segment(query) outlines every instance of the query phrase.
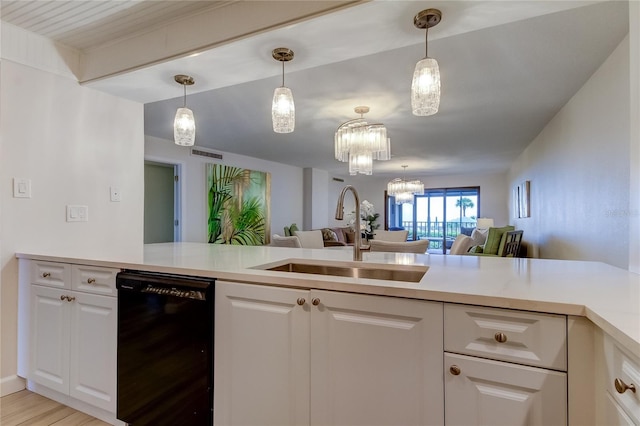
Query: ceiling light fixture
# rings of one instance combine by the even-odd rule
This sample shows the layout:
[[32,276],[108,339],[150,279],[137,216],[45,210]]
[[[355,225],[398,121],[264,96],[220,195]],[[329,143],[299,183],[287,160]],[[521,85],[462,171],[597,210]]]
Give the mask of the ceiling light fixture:
[[175,75],[174,77],[175,81],[183,86],[184,90],[183,107],[177,109],[174,121],[174,140],[175,144],[183,146],[193,146],[195,141],[195,121],[193,113],[189,108],[186,108],[186,86],[193,85],[195,81],[192,77],[185,75]]
[[272,55],[275,60],[282,62],[282,86],[275,89],[272,104],[272,121],[274,133],[290,133],[294,131],[295,123],[295,107],[292,93],[290,89],[284,86],[284,63],[292,60],[294,56],[294,52],[287,48],[277,48],[272,51]]
[[438,112],[440,101],[440,75],[438,63],[435,59],[428,57],[428,29],[438,24],[441,20],[441,12],[437,9],[427,9],[418,13],[414,18],[414,26],[420,29],[425,29],[425,58],[419,61],[416,65],[413,76],[411,94],[412,113],[417,116],[427,116],[432,115]]
[[[424,195],[424,184],[419,180],[408,181],[403,178],[396,178],[389,182],[387,186],[387,192],[388,196],[394,196],[396,205],[406,203],[412,204],[414,199],[414,195]],[[404,170],[402,175],[406,174],[407,165],[402,165]]]
[[362,116],[356,119],[350,120],[340,125],[337,130],[334,137],[335,151],[335,158],[340,161],[349,163],[349,175],[355,175],[359,173],[367,175],[372,175],[372,168],[373,160],[380,160],[382,161],[391,159],[390,148],[390,139],[387,135],[386,127],[381,123],[370,124],[363,118],[364,114],[369,112],[370,108],[367,106],[359,106],[354,109],[356,113]]

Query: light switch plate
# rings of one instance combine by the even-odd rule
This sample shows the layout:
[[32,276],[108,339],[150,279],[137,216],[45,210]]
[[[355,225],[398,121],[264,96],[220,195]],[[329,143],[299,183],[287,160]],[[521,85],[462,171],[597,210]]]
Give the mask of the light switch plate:
[[67,222],[88,222],[88,206],[82,205],[67,205]]
[[31,180],[22,178],[13,178],[13,198],[31,198]]

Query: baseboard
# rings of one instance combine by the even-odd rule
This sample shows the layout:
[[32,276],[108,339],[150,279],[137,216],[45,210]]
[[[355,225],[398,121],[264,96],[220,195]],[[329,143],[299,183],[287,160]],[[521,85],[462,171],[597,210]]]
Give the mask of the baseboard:
[[16,375],[0,378],[0,397],[2,397],[22,390],[26,388],[25,380],[20,377]]
[[81,412],[88,414],[111,425],[120,426],[126,426],[126,423],[116,419],[114,414],[76,399],[33,382],[29,381],[27,384],[27,388],[31,391]]

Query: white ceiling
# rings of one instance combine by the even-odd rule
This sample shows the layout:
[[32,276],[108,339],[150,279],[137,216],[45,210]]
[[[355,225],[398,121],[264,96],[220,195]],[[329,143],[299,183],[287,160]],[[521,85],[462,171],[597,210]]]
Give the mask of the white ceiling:
[[[370,105],[369,120],[386,124],[392,140],[392,161],[374,163],[374,175],[394,176],[402,172],[401,164],[409,164],[408,174],[420,176],[504,171],[628,33],[627,3],[623,1],[590,2],[566,1],[432,1],[373,1],[221,45],[215,49],[87,83],[91,87],[145,103],[145,134],[172,140],[172,123],[176,108],[182,105],[182,88],[172,81],[175,73],[194,75],[197,84],[189,88],[187,103],[196,116],[197,130],[196,145],[304,167],[326,169],[334,176],[347,175],[347,165],[333,159],[333,133],[340,123],[356,116],[352,109],[358,105]],[[61,41],[81,50],[106,43],[114,37],[133,37],[148,25],[158,27],[167,17],[188,19],[200,7],[224,7],[231,2],[151,1],[74,1],[19,2],[2,0],[2,19]],[[443,11],[442,23],[429,31],[429,54],[440,62],[442,78],[442,100],[439,113],[430,117],[416,117],[411,114],[409,88],[415,62],[424,56],[424,32],[413,27],[413,16],[423,8],[438,7]],[[296,106],[296,131],[291,134],[275,134],[271,129],[270,108],[273,89],[281,84],[281,65],[271,58],[271,49],[284,46],[294,49],[295,59],[285,66],[285,84],[293,90]],[[94,13],[107,15],[93,21],[88,17],[74,28],[74,17],[68,14],[56,24],[44,25],[41,20],[52,21],[55,13],[48,9],[38,17],[39,8],[21,7],[22,3],[58,4],[95,5]],[[120,30],[110,34],[103,22],[119,16]],[[151,17],[126,27],[123,16]],[[133,13],[145,5],[147,12]],[[112,16],[106,7],[114,5]]]

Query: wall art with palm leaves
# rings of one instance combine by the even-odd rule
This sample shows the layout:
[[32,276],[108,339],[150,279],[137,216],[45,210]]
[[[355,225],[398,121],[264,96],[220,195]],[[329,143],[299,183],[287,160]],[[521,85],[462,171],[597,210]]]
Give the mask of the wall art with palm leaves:
[[256,171],[218,164],[206,164],[206,178],[208,194],[208,242],[218,244],[249,245],[261,245],[269,243],[270,227],[270,173]]

